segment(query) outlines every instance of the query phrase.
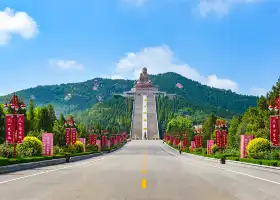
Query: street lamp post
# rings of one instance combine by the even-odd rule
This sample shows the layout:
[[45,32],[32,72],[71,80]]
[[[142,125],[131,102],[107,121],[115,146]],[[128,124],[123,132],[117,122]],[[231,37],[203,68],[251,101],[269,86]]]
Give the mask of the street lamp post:
[[[273,105],[271,103],[268,108],[269,110],[270,111],[276,113],[276,116],[278,116],[278,137],[279,139],[277,140],[280,141],[280,89],[279,91],[279,95],[277,99],[275,101],[275,106],[271,106]],[[279,142],[278,142],[278,146],[275,147],[279,147]],[[272,127],[269,128],[272,129]]]
[[[13,117],[14,121],[13,119],[14,124],[13,137],[14,150],[13,155],[14,153],[14,158],[16,158],[16,148],[18,141],[17,118],[17,112],[20,110],[25,110],[25,108],[26,108],[24,103],[23,98],[19,99],[20,98],[14,93],[11,100],[6,100],[8,101],[4,104],[4,108],[6,111],[10,107],[12,111]],[[20,102],[19,100],[20,100],[22,101]]]

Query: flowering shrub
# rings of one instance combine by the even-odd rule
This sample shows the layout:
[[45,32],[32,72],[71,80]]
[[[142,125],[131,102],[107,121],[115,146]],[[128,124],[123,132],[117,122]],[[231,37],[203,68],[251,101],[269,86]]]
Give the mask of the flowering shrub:
[[89,145],[89,143],[86,147],[86,151],[96,151],[97,152],[99,150],[98,145]]
[[269,156],[267,155],[271,153],[270,152],[271,148],[269,140],[262,138],[256,138],[252,140],[251,140],[247,146],[246,148],[248,152],[249,157],[260,159],[261,158],[265,158]]
[[64,149],[60,147],[57,145],[55,146],[54,147],[54,154],[60,154],[64,153]]
[[211,149],[213,154],[215,154],[218,150],[218,148],[216,144],[212,145]]
[[43,146],[41,141],[37,138],[32,136],[28,136],[24,138],[24,142],[23,143],[18,145],[17,148],[18,154],[21,156],[41,156],[43,150]]
[[76,152],[79,153],[84,152],[84,144],[80,141],[76,141],[76,143],[74,145]]
[[11,146],[10,146],[6,143],[2,144],[0,146],[0,156],[3,157],[11,158],[13,155],[13,150]]

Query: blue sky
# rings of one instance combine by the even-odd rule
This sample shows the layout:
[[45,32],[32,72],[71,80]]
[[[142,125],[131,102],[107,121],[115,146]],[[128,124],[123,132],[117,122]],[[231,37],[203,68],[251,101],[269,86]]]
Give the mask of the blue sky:
[[229,89],[244,94],[264,94],[278,79],[280,75],[280,1],[258,0],[125,0],[84,0],[80,1],[52,0],[0,0],[0,66],[1,74],[0,95],[39,85],[54,84],[83,81],[96,77],[128,78],[135,79],[141,68],[146,66],[151,74],[173,71],[213,87]]

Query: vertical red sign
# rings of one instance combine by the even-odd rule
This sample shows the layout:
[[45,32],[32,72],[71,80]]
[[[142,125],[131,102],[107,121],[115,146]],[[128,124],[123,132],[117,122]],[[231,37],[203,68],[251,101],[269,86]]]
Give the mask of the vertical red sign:
[[101,145],[102,147],[105,146],[105,136],[102,136],[101,141]]
[[89,134],[89,144],[92,145],[93,145],[93,134]]
[[220,148],[222,143],[221,142],[221,131],[220,130],[216,130],[216,143],[217,147],[219,147]]
[[207,154],[212,154],[212,147],[214,144],[214,140],[207,140]]
[[53,134],[51,133],[43,133],[42,137],[43,149],[43,154],[46,156],[52,156],[53,154]]
[[227,130],[223,130],[222,133],[222,147],[225,147],[226,149],[227,145]]
[[185,148],[188,144],[188,138],[187,137],[183,139],[183,144]]
[[72,144],[75,144],[76,142],[77,137],[77,133],[76,128],[71,128],[72,142]]
[[6,116],[6,141],[8,144],[12,144],[13,142],[14,126],[14,119],[13,115],[9,114],[7,115]]
[[22,143],[23,143],[24,135],[24,114],[17,114],[17,140],[14,142],[19,144]]
[[69,145],[71,140],[71,132],[70,128],[66,128],[66,134],[65,132],[66,141],[66,145]]
[[191,148],[193,149],[197,148],[196,147],[195,141],[191,141]]
[[270,116],[270,140],[273,146],[279,146],[279,116]]
[[93,145],[96,145],[96,141],[97,139],[96,134],[93,134]]
[[197,138],[198,142],[198,147],[202,147],[202,136],[200,135],[197,136],[198,140]]
[[248,153],[246,148],[248,144],[252,139],[253,141],[254,136],[252,135],[241,135],[240,151],[240,157],[242,158],[246,158],[248,154]]

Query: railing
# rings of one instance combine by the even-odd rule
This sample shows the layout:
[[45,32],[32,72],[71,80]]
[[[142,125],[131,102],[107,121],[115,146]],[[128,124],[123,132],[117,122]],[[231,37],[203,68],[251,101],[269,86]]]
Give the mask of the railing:
[[159,133],[158,119],[157,116],[157,106],[156,99],[156,95],[154,95],[154,100],[156,112],[156,116],[157,128],[157,132],[158,138],[160,138]]

